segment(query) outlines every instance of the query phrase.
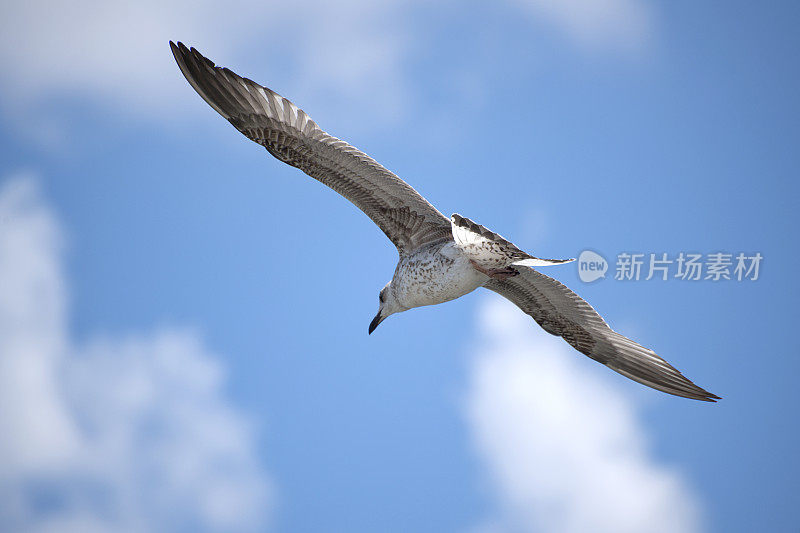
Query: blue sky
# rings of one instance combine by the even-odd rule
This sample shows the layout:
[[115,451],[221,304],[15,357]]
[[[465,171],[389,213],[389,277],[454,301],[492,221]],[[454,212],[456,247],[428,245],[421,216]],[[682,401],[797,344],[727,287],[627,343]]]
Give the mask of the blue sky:
[[[798,10],[794,3],[511,0],[494,4],[348,1],[291,4],[141,2],[133,6],[97,2],[4,4],[0,9],[0,359],[0,523],[3,529],[101,531],[643,531],[789,531],[797,528],[800,435],[793,411],[800,398],[794,381],[800,367],[794,333],[798,253],[791,233],[797,225],[800,64],[796,61]],[[240,136],[192,91],[174,64],[167,42],[172,38],[197,47],[212,59],[291,98],[329,132],[352,143],[407,180],[444,213],[459,212],[542,257],[574,257],[588,248],[612,260],[619,252],[759,252],[765,257],[757,282],[579,281],[575,264],[547,270],[594,305],[617,330],[656,350],[698,384],[725,398],[714,406],[671,397],[633,383],[574,352],[489,291],[391,317],[370,337],[365,333],[396,262],[396,250],[357,208]]]

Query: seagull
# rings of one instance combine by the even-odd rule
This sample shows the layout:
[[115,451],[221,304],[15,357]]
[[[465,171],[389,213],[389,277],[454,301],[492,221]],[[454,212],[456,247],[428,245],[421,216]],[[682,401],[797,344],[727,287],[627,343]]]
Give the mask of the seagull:
[[302,109],[271,90],[226,68],[218,67],[194,48],[170,42],[172,53],[187,81],[209,105],[249,139],[263,146],[275,158],[297,168],[348,199],[374,222],[397,248],[399,258],[393,277],[379,292],[379,308],[368,329],[369,335],[389,316],[418,307],[444,303],[484,287],[505,297],[534,319],[546,332],[561,337],[578,351],[632,380],[669,394],[712,403],[721,398],[696,385],[654,352],[612,330],[593,307],[560,282],[539,272],[534,268],[567,263],[574,259],[542,259],[529,254],[491,230],[457,214],[447,218],[406,182],[361,151],[322,130]]

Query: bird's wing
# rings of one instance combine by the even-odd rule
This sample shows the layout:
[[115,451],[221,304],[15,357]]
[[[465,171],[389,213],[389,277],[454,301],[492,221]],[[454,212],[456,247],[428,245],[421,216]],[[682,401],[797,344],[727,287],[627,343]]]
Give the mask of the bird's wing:
[[195,49],[170,42],[173,54],[184,76],[205,101],[248,138],[263,146],[276,158],[300,169],[348,199],[372,219],[395,245],[401,253],[409,252],[427,243],[451,237],[450,221],[437,210],[409,185],[367,155],[345,142],[326,133],[304,112],[288,100],[247,78],[243,78],[226,68],[217,67]]
[[569,344],[582,353],[627,377],[648,386],[677,396],[706,401],[716,401],[719,397],[699,387],[686,378],[676,369],[652,351],[613,331],[596,311],[584,300],[558,281],[525,266],[513,266],[519,274],[504,280],[491,279],[484,286],[510,300],[531,317],[547,332],[564,338]]

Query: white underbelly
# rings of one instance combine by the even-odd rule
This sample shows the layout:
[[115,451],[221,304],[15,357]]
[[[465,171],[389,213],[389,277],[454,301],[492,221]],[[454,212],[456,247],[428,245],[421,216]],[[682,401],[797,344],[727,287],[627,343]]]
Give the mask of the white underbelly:
[[392,283],[396,287],[398,302],[407,308],[438,304],[460,297],[476,289],[488,280],[487,276],[474,269],[466,256],[453,246],[447,244],[440,254],[438,250],[427,254],[419,254],[408,259],[401,260]]

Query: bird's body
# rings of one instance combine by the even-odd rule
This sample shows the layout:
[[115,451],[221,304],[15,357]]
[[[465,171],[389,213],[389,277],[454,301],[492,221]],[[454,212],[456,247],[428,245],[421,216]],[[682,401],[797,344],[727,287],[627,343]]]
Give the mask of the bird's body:
[[490,279],[487,275],[480,272],[472,265],[468,256],[456,246],[455,241],[451,239],[431,243],[407,255],[401,256],[390,284],[394,299],[405,309],[442,303],[458,298],[473,291],[486,283]]
[[555,265],[571,261],[536,258],[490,230],[456,214],[448,219],[405,182],[364,153],[325,132],[301,109],[269,89],[214,64],[194,49],[170,43],[176,60],[185,77],[205,101],[245,136],[264,147],[276,158],[303,171],[348,199],[372,219],[398,249],[399,260],[391,281],[379,292],[379,312],[369,326],[369,334],[388,316],[417,307],[443,303],[484,287],[512,301],[549,333],[560,336],[580,352],[633,380],[674,395],[711,402],[719,398],[694,384],[652,351],[613,331],[590,305],[559,282],[536,271],[533,267]]

